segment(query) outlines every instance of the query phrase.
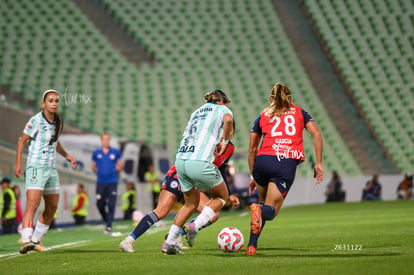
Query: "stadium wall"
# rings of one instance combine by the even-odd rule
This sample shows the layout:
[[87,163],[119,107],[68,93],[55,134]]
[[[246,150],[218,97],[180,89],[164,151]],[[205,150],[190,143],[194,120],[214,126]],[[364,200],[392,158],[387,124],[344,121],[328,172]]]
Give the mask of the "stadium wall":
[[[326,200],[325,192],[330,179],[330,175],[327,175],[325,180],[320,184],[316,186],[314,179],[297,179],[294,184],[283,206],[307,204],[324,203]],[[362,195],[362,191],[366,184],[372,178],[372,174],[363,176],[346,177],[342,178],[343,189],[346,193],[345,202],[357,202],[361,201]],[[398,185],[403,179],[405,175],[379,175],[379,181],[382,186],[382,200],[396,200],[397,196],[396,192]]]
[[[325,175],[325,180],[320,184],[315,186],[315,180],[312,178],[297,178],[294,183],[283,205],[284,206],[290,206],[308,204],[316,204],[325,203],[326,199],[325,192],[329,183],[331,175]],[[345,177],[341,178],[343,185],[343,189],[346,193],[345,202],[357,202],[361,201],[362,191],[366,184],[372,177],[372,175]],[[405,175],[379,175],[379,181],[382,186],[382,196],[383,200],[396,200],[397,196],[396,192],[398,185],[403,179]],[[249,174],[236,174],[234,178],[236,190],[247,190],[249,181]],[[246,194],[247,191],[239,192]]]
[[[89,214],[86,222],[99,222],[101,219],[96,207],[95,191],[96,185],[95,180],[95,175],[87,174],[78,171],[74,171],[70,168],[59,167],[59,172],[61,184],[61,190],[56,221],[57,225],[66,225],[74,223],[70,210],[72,206],[71,203],[76,194],[76,187],[78,183],[84,184],[86,190],[89,195]],[[283,207],[290,206],[308,204],[318,204],[325,203],[326,199],[324,194],[330,179],[330,175],[326,175],[326,179],[320,184],[315,186],[313,178],[297,178],[288,195]],[[342,177],[343,188],[346,193],[346,202],[357,202],[361,201],[362,191],[367,181],[371,179],[372,175],[364,175],[366,176]],[[12,180],[12,184],[18,184],[24,191],[24,178],[17,179],[12,177],[15,160],[15,150],[0,146],[0,168],[2,176],[9,176]],[[402,181],[404,175],[380,175],[379,180],[382,185],[382,192],[383,200],[397,200],[396,192],[398,184]],[[139,183],[135,185],[137,189],[137,209],[144,214],[152,210],[152,206],[150,189],[148,185]],[[238,190],[244,190],[244,195],[249,182],[249,175],[240,173],[234,176],[235,185]],[[118,197],[116,206],[115,219],[123,219],[123,213],[121,209],[121,197],[125,189],[125,185],[121,181],[118,187]],[[23,192],[21,199],[23,210],[25,207],[25,197]],[[22,159],[25,160],[25,154]]]

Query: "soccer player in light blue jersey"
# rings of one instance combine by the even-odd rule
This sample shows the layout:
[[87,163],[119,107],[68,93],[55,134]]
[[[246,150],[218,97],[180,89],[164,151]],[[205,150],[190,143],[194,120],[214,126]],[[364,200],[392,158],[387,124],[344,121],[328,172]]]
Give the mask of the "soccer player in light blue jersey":
[[226,106],[230,101],[228,97],[220,90],[215,90],[205,95],[206,103],[192,113],[185,130],[177,152],[175,165],[182,192],[184,193],[184,205],[177,214],[173,224],[170,229],[167,240],[163,245],[162,251],[168,254],[182,254],[180,248],[176,245],[176,241],[186,221],[192,214],[196,210],[200,200],[200,190],[206,190],[211,196],[211,200],[206,204],[201,212],[194,222],[189,223],[185,228],[187,240],[190,246],[193,246],[195,237],[199,230],[205,225],[221,210],[228,198],[228,192],[224,181],[218,169],[213,163],[215,155],[221,155],[225,150],[231,137],[233,129],[233,114]]
[[[57,113],[59,105],[59,97],[57,91],[53,90],[47,90],[43,93],[42,100],[42,111],[29,119],[18,142],[16,154],[16,164],[14,170],[14,175],[19,178],[21,174],[21,158],[25,144],[29,141],[28,153],[25,174],[26,196],[26,208],[23,215],[22,228],[22,245],[19,253],[24,254],[32,250],[41,251],[40,241],[47,232],[55,214],[58,205],[60,188],[58,175],[56,165],[56,152],[63,156],[74,168],[76,165],[76,160],[64,150],[58,139],[63,127],[63,122]],[[45,204],[45,208],[36,224],[35,230],[33,230],[33,222],[34,216],[40,204],[43,195]]]

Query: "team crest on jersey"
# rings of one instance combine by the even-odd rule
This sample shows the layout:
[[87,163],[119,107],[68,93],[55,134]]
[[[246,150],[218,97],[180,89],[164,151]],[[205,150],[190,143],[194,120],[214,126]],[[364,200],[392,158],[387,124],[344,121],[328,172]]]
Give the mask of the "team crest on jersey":
[[36,184],[37,183],[37,179],[36,176],[33,176],[31,180],[32,185],[33,184]]
[[113,160],[116,158],[114,154],[110,154],[110,159]]
[[171,183],[171,187],[175,189],[177,188],[179,184],[178,185],[178,181],[172,181]]

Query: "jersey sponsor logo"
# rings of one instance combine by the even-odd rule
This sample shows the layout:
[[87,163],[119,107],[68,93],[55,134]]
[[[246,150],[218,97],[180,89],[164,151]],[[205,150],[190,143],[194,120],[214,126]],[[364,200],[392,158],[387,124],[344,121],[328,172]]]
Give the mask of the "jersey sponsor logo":
[[274,144],[272,147],[274,150],[277,157],[279,161],[282,159],[289,159],[287,158],[296,159],[300,159],[304,158],[304,154],[303,151],[297,150],[291,150],[291,148],[283,148],[283,145],[279,144]]
[[178,152],[181,153],[194,152],[195,150],[195,146],[182,146],[180,147]]

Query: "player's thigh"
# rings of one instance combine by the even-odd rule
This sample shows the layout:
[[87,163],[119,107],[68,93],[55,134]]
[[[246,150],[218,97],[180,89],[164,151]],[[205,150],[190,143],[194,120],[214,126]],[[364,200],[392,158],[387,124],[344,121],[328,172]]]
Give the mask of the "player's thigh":
[[[217,167],[213,164],[208,162],[202,161],[189,161],[187,167],[189,177],[194,180],[197,184],[197,189],[202,190],[210,190],[216,186],[224,182],[220,172]],[[209,194],[213,195],[210,191]]]
[[186,160],[176,159],[175,165],[176,167],[177,172],[177,176],[181,189],[182,192],[186,192],[190,190],[194,187],[195,183],[190,177],[187,173],[187,164],[188,160]]
[[39,190],[43,191],[48,180],[48,175],[47,170],[46,170],[42,167],[38,167],[28,166],[25,171],[25,184],[26,190]]
[[46,181],[43,194],[46,195],[59,194],[60,190],[60,184],[58,172],[56,168],[48,168],[48,167],[43,169],[44,171],[44,176],[47,178]]

